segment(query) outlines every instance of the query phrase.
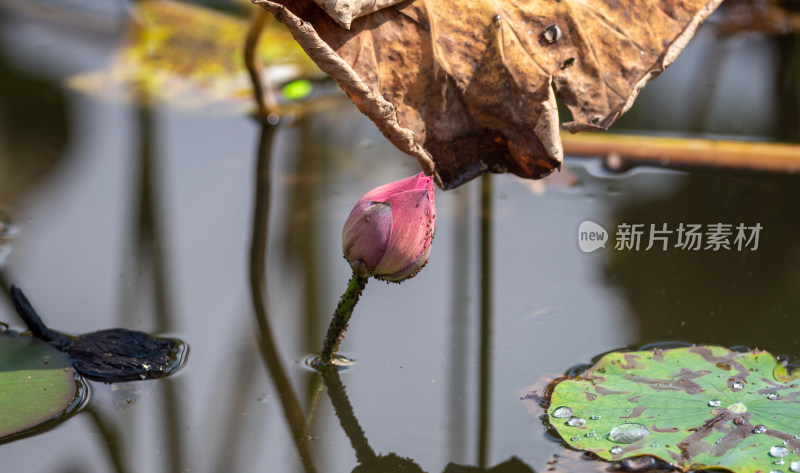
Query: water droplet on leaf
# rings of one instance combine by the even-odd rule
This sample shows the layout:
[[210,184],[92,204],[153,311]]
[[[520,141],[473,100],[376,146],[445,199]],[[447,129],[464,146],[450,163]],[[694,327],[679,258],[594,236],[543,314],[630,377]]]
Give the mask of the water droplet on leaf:
[[775,400],[779,397],[777,393],[771,393],[766,397],[770,400]]
[[767,429],[766,428],[763,424],[759,424],[757,425],[756,425],[753,431],[753,433],[760,434],[765,433]]
[[557,408],[552,412],[551,416],[555,418],[567,418],[571,416],[572,416],[572,412],[571,408],[564,406],[562,406]]
[[718,407],[721,405],[721,401],[719,400],[713,399],[708,402],[708,405],[712,407]]
[[560,28],[556,25],[550,25],[545,29],[544,36],[545,40],[549,43],[554,43],[561,38],[561,32]]
[[736,381],[731,384],[731,389],[735,391],[739,391],[743,389],[744,388],[744,384],[743,383],[739,381]]
[[797,473],[800,473],[800,461],[795,461],[790,464],[790,471]]
[[610,449],[610,453],[614,454],[614,455],[618,454],[622,452],[622,448],[619,446],[615,446]]
[[635,442],[648,436],[650,432],[645,426],[635,423],[626,423],[613,427],[610,432],[608,438],[612,441],[619,443],[623,443],[627,444]]
[[782,458],[788,455],[789,451],[787,448],[781,445],[777,445],[779,446],[774,446],[769,449],[769,455],[776,458]]
[[575,417],[573,416],[568,419],[566,423],[570,426],[575,427],[580,427],[585,425],[586,421],[584,418],[579,417]]

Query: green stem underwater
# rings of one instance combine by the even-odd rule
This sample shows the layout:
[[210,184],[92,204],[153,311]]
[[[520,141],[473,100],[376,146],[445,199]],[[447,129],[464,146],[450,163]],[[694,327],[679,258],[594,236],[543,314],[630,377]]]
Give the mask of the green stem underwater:
[[320,359],[320,369],[327,370],[333,363],[332,361],[336,354],[340,343],[344,336],[350,318],[354,308],[362,292],[368,281],[368,277],[365,277],[353,274],[346,289],[339,302],[334,313],[333,318],[328,329]]

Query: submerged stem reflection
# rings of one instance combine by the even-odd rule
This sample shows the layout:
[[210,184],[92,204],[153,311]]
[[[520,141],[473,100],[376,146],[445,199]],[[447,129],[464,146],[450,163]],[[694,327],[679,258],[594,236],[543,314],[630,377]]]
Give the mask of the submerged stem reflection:
[[271,147],[276,127],[262,119],[255,176],[256,185],[251,246],[250,251],[250,285],[252,301],[260,334],[258,346],[262,356],[277,390],[286,420],[289,425],[301,461],[307,473],[316,471],[309,446],[306,422],[298,400],[290,384],[289,379],[278,352],[268,319],[268,295],[266,275],[267,256],[266,252],[269,226],[269,199],[271,190],[270,181]]
[[339,370],[330,369],[323,372],[323,379],[336,415],[355,452],[359,465],[354,468],[353,473],[388,473],[397,472],[412,473],[417,472],[424,473],[421,467],[411,459],[401,457],[393,453],[386,455],[377,455],[369,444],[365,433],[361,427],[355,415],[341,380]]
[[489,415],[491,388],[491,354],[492,310],[492,211],[492,177],[489,173],[481,177],[480,236],[480,265],[481,269],[480,288],[480,317],[481,321],[480,342],[479,409],[478,464],[480,468],[486,468],[488,461],[490,420]]

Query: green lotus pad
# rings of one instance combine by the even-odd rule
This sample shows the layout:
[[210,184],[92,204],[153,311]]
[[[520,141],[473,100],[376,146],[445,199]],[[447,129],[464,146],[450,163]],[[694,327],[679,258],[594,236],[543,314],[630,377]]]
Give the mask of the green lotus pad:
[[72,365],[65,355],[52,346],[31,337],[21,336],[0,335],[0,442],[6,441],[27,433],[30,429],[46,427],[66,418],[68,413],[79,403],[79,397],[82,393]]
[[739,473],[800,472],[800,384],[795,373],[790,373],[769,353],[757,350],[742,353],[715,346],[697,346],[662,350],[609,353],[580,376],[559,382],[553,390],[547,412],[549,421],[570,447],[591,452],[604,460],[619,460],[630,457],[649,455],[668,462],[683,470],[711,468],[726,469]]

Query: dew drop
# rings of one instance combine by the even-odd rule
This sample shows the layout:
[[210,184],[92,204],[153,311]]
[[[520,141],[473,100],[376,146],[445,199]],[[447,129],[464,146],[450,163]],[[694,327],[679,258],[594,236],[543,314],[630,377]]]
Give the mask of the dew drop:
[[615,455],[620,453],[622,452],[622,448],[619,446],[615,446],[610,449],[610,453]]
[[613,427],[609,433],[608,438],[614,442],[627,444],[635,442],[648,436],[650,432],[645,426],[637,423],[626,423]]
[[580,427],[585,425],[586,421],[584,418],[578,417],[573,416],[568,419],[566,423],[570,426],[575,427]]
[[544,39],[549,43],[554,43],[561,38],[561,32],[560,28],[556,25],[549,25],[545,30],[544,35]]
[[570,441],[575,442],[577,442],[579,439],[579,437],[572,437],[571,436]]
[[716,399],[713,399],[709,401],[708,404],[710,407],[718,407],[721,405],[721,401]]
[[585,436],[589,438],[593,438],[596,437],[596,432],[594,431],[590,431],[585,434]]
[[572,416],[572,409],[568,407],[564,406],[562,406],[557,408],[552,412],[551,416],[555,418],[567,418],[571,416]]
[[599,415],[592,415],[588,418],[591,420],[597,420],[601,419],[601,416]]
[[756,425],[753,431],[753,433],[760,434],[765,433],[767,429],[766,428],[763,424],[759,424],[757,425]]
[[770,472],[768,473],[783,473],[779,470],[770,470]]
[[797,473],[800,473],[800,461],[795,461],[790,464],[790,471]]
[[783,459],[779,459],[774,462],[772,462],[776,465],[784,465],[785,463]]
[[766,397],[770,400],[775,400],[779,397],[777,393],[771,393]]
[[788,455],[789,451],[787,448],[781,445],[776,445],[778,446],[774,446],[769,449],[769,455],[776,458],[782,458]]
[[735,391],[739,391],[743,389],[744,388],[744,384],[743,383],[739,381],[735,381],[730,385],[731,389]]

